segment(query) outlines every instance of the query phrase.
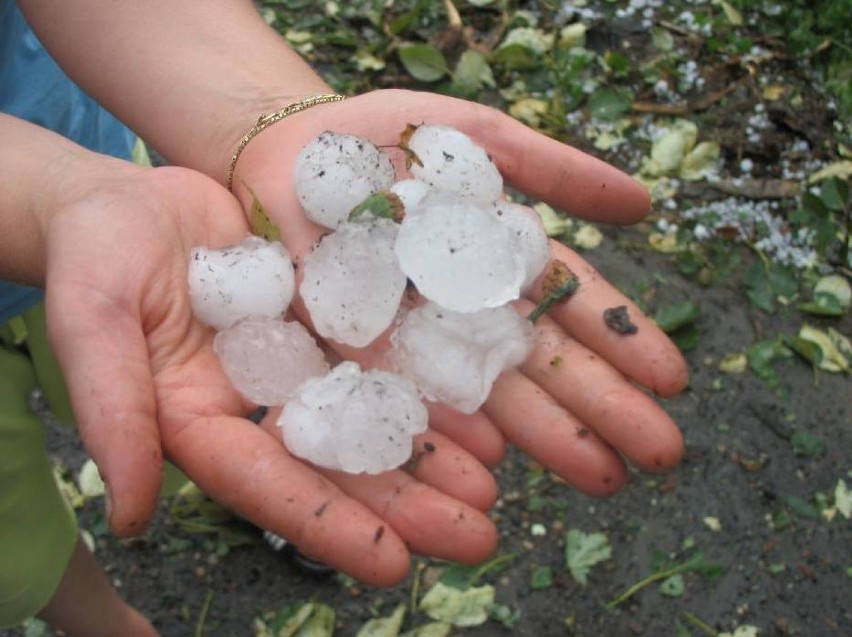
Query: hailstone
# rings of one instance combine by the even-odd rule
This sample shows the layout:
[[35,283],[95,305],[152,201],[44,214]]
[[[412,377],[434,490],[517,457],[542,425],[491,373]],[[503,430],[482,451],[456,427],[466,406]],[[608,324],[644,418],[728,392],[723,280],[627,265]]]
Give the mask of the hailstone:
[[296,159],[294,178],[295,190],[307,216],[317,224],[330,228],[335,228],[346,219],[353,208],[371,194],[389,188],[393,183],[395,175],[390,158],[370,141],[351,135],[327,131],[321,134],[304,147]]
[[523,258],[525,265],[525,277],[522,287],[522,291],[527,289],[543,270],[550,258],[550,243],[540,216],[532,209],[527,206],[503,200],[494,203],[492,209],[499,219],[510,231],[513,237],[517,251]]
[[412,381],[396,374],[380,370],[362,371],[355,362],[342,362],[325,377],[310,379],[299,388],[285,406],[278,420],[286,447],[292,453],[321,467],[349,472],[375,474],[398,467],[410,457],[413,449],[412,437],[427,430],[428,414]]
[[508,305],[464,314],[449,311],[432,303],[427,303],[408,312],[391,336],[392,348],[389,354],[390,363],[395,370],[413,380],[423,395],[430,400],[446,404],[463,413],[473,413],[484,403],[490,393],[493,382],[502,372],[523,362],[535,346],[533,326]]
[[291,256],[280,242],[270,242],[258,237],[249,235],[238,245],[220,249],[210,249],[199,246],[191,250],[188,271],[188,287],[193,313],[201,322],[220,330],[226,328],[247,315],[280,316],[287,310],[295,290],[295,275]]
[[322,351],[304,326],[296,322],[286,322],[280,319],[254,315],[244,318],[216,335],[214,339],[214,349],[228,378],[236,389],[245,397],[258,405],[271,406],[283,405],[297,387],[310,378],[326,374],[329,368]]
[[417,158],[411,165],[411,171],[415,178],[425,182],[435,189],[457,193],[461,198],[487,204],[497,200],[502,193],[503,179],[489,155],[466,135],[453,127],[441,125],[420,125],[407,141],[407,147]]
[[526,276],[526,265],[518,251],[511,233],[488,209],[469,202],[453,202],[427,197],[414,215],[406,215],[401,225],[395,248],[402,270],[412,281],[422,295],[448,309],[460,312],[472,312],[485,308],[496,307],[517,299]]
[[389,190],[398,196],[402,202],[405,214],[409,214],[415,211],[420,203],[432,188],[426,183],[416,179],[406,179],[395,182]]
[[300,287],[300,294],[308,310],[315,329],[322,336],[356,347],[365,347],[390,326],[398,310],[406,284],[406,278],[399,266],[394,250],[399,226],[389,219],[375,217],[371,214],[364,214],[351,221],[341,224],[335,232],[325,236],[314,250],[305,258],[303,280]]

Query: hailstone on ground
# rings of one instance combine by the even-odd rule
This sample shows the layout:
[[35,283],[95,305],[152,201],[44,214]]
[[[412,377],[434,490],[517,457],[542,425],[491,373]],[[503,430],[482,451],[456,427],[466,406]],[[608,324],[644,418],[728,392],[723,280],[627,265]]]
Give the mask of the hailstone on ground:
[[518,252],[511,232],[487,209],[466,201],[455,203],[427,197],[414,215],[407,215],[401,225],[395,248],[402,270],[413,282],[422,295],[448,309],[460,312],[472,312],[485,308],[496,307],[517,299],[526,276],[526,266],[523,258]]
[[493,382],[504,370],[519,364],[529,355],[533,347],[533,326],[508,305],[464,314],[448,311],[433,303],[427,303],[408,312],[392,335],[392,349],[389,355],[391,364],[395,370],[413,380],[423,395],[430,400],[444,403],[464,413],[474,413],[484,402],[490,393]]
[[301,386],[285,406],[278,420],[287,449],[295,455],[325,468],[353,473],[378,473],[395,468],[404,463],[412,453],[412,437],[426,430],[428,414],[412,381],[396,374],[379,370],[362,371],[355,362],[342,362],[324,377],[309,380]]
[[420,125],[407,141],[407,148],[417,157],[411,164],[411,173],[418,179],[425,182],[437,190],[453,192],[465,199],[489,204],[501,196],[503,185],[503,179],[489,155],[466,135],[453,127],[441,125]]
[[341,224],[335,232],[325,236],[311,254],[305,258],[304,277],[300,287],[300,293],[308,310],[315,329],[320,335],[357,347],[365,347],[389,327],[397,313],[406,284],[406,278],[399,266],[394,251],[394,247],[398,232],[398,225],[389,219],[375,217],[371,214],[364,214],[351,221]]
[[330,228],[335,228],[346,219],[353,208],[370,194],[390,187],[396,177],[389,157],[370,141],[351,135],[327,131],[321,134],[307,145],[298,155],[295,166],[294,183],[296,193],[308,217],[317,224]]
[[280,316],[287,310],[295,289],[295,275],[290,255],[281,243],[267,241],[257,236],[249,236],[238,245],[220,249],[210,249],[198,246],[192,249],[188,269],[188,285],[193,314],[201,321],[219,330],[226,328],[247,315]]
[[525,277],[522,290],[526,290],[544,269],[550,257],[550,249],[549,240],[540,217],[532,208],[501,199],[493,204],[493,210],[497,217],[510,231],[514,239],[516,250],[523,258],[525,265]]
[[298,386],[310,378],[326,374],[329,368],[322,351],[304,326],[296,322],[286,322],[281,319],[261,316],[249,316],[217,334],[214,340],[214,349],[226,374],[233,385],[244,397],[259,405],[270,406],[283,405]]

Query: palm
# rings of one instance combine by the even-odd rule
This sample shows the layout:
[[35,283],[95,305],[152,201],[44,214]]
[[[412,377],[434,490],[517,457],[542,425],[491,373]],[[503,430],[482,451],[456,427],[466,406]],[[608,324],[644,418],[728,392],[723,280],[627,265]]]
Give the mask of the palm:
[[[425,486],[401,470],[370,478],[320,473],[288,455],[269,423],[259,428],[242,417],[249,408],[229,385],[211,349],[212,332],[192,319],[186,291],[187,258],[192,245],[222,246],[238,242],[247,231],[241,208],[223,189],[199,175],[176,169],[158,169],[116,184],[111,193],[86,199],[57,215],[49,231],[48,306],[53,341],[67,376],[80,431],[112,494],[111,526],[121,535],[140,532],[154,511],[163,455],[183,469],[203,491],[259,525],[293,540],[305,551],[357,577],[376,584],[390,584],[402,578],[409,567],[408,548],[453,559],[480,560],[494,548],[494,530],[480,511]],[[467,500],[484,508],[492,502],[494,490],[490,476],[460,449],[444,462],[422,462],[416,474],[470,475]],[[139,202],[128,210],[113,203]]]

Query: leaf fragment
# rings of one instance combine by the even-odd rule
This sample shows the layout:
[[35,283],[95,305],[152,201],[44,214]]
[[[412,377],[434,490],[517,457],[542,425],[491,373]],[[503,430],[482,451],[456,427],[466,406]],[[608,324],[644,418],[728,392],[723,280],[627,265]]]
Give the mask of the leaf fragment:
[[399,604],[390,616],[374,618],[366,622],[357,632],[356,637],[398,637],[402,626],[406,610],[405,604]]
[[448,586],[439,580],[424,596],[420,602],[419,609],[427,614],[430,618],[459,627],[482,625],[487,621],[490,609],[494,605],[495,591],[494,587],[490,585],[469,588],[462,590]]
[[586,533],[577,529],[572,529],[567,532],[565,539],[565,555],[566,565],[575,581],[584,586],[588,583],[588,575],[592,568],[599,563],[611,558],[611,547],[606,536],[601,532]]

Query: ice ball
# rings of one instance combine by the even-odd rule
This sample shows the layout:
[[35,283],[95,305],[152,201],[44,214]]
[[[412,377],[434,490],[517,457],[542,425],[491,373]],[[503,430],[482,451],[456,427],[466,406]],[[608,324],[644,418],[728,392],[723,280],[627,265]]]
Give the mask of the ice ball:
[[408,460],[412,452],[412,436],[427,430],[428,414],[412,381],[394,373],[378,370],[362,371],[355,362],[342,362],[326,376],[309,380],[301,386],[285,406],[278,420],[286,447],[293,454],[325,468],[353,473],[375,474],[396,468]]
[[408,147],[419,159],[411,164],[411,173],[418,179],[425,182],[435,189],[457,193],[460,197],[484,203],[491,203],[500,197],[503,187],[503,179],[489,155],[468,136],[451,126],[439,125],[421,125],[414,132],[408,141]]
[[550,258],[550,243],[540,216],[530,207],[504,200],[494,202],[492,210],[497,217],[509,230],[513,238],[517,250],[525,262],[525,278],[523,283],[522,290],[526,290],[543,270]]
[[286,322],[281,319],[262,316],[249,316],[217,334],[214,340],[214,349],[228,378],[236,389],[245,397],[258,405],[271,406],[283,405],[298,386],[310,378],[326,374],[329,368],[322,351],[304,326],[296,322]]
[[490,393],[494,381],[502,372],[523,362],[534,348],[534,328],[509,305],[470,313],[451,312],[433,303],[427,303],[408,312],[391,336],[392,348],[388,356],[394,369],[414,381],[426,399],[446,404],[463,413],[473,413],[484,403]]
[[389,327],[397,313],[406,284],[406,277],[399,266],[394,249],[399,226],[389,219],[375,217],[371,214],[365,214],[353,220],[341,224],[335,232],[325,236],[311,254],[305,258],[304,276],[300,288],[300,294],[308,310],[315,329],[322,336],[356,347],[365,347]]
[[315,223],[330,228],[335,228],[348,217],[351,210],[368,196],[378,191],[389,188],[393,183],[395,176],[390,157],[370,141],[351,135],[326,131],[318,136],[302,149],[296,160],[294,175],[294,188],[306,214]]
[[485,308],[499,306],[518,298],[526,275],[526,268],[523,258],[518,252],[510,232],[488,209],[469,202],[456,202],[434,199],[430,195],[415,215],[407,215],[401,224],[396,244],[396,251],[402,271],[410,278],[422,295],[448,309],[460,312],[472,312]]
[[406,179],[395,182],[390,188],[390,191],[398,196],[402,202],[405,214],[409,214],[415,211],[420,203],[432,188],[426,183],[417,179]]
[[281,316],[288,308],[295,290],[295,275],[291,256],[280,242],[272,242],[250,235],[237,245],[220,249],[211,249],[200,246],[191,249],[188,271],[188,287],[193,313],[198,320],[219,330],[225,329],[243,317],[251,315],[274,317]]

